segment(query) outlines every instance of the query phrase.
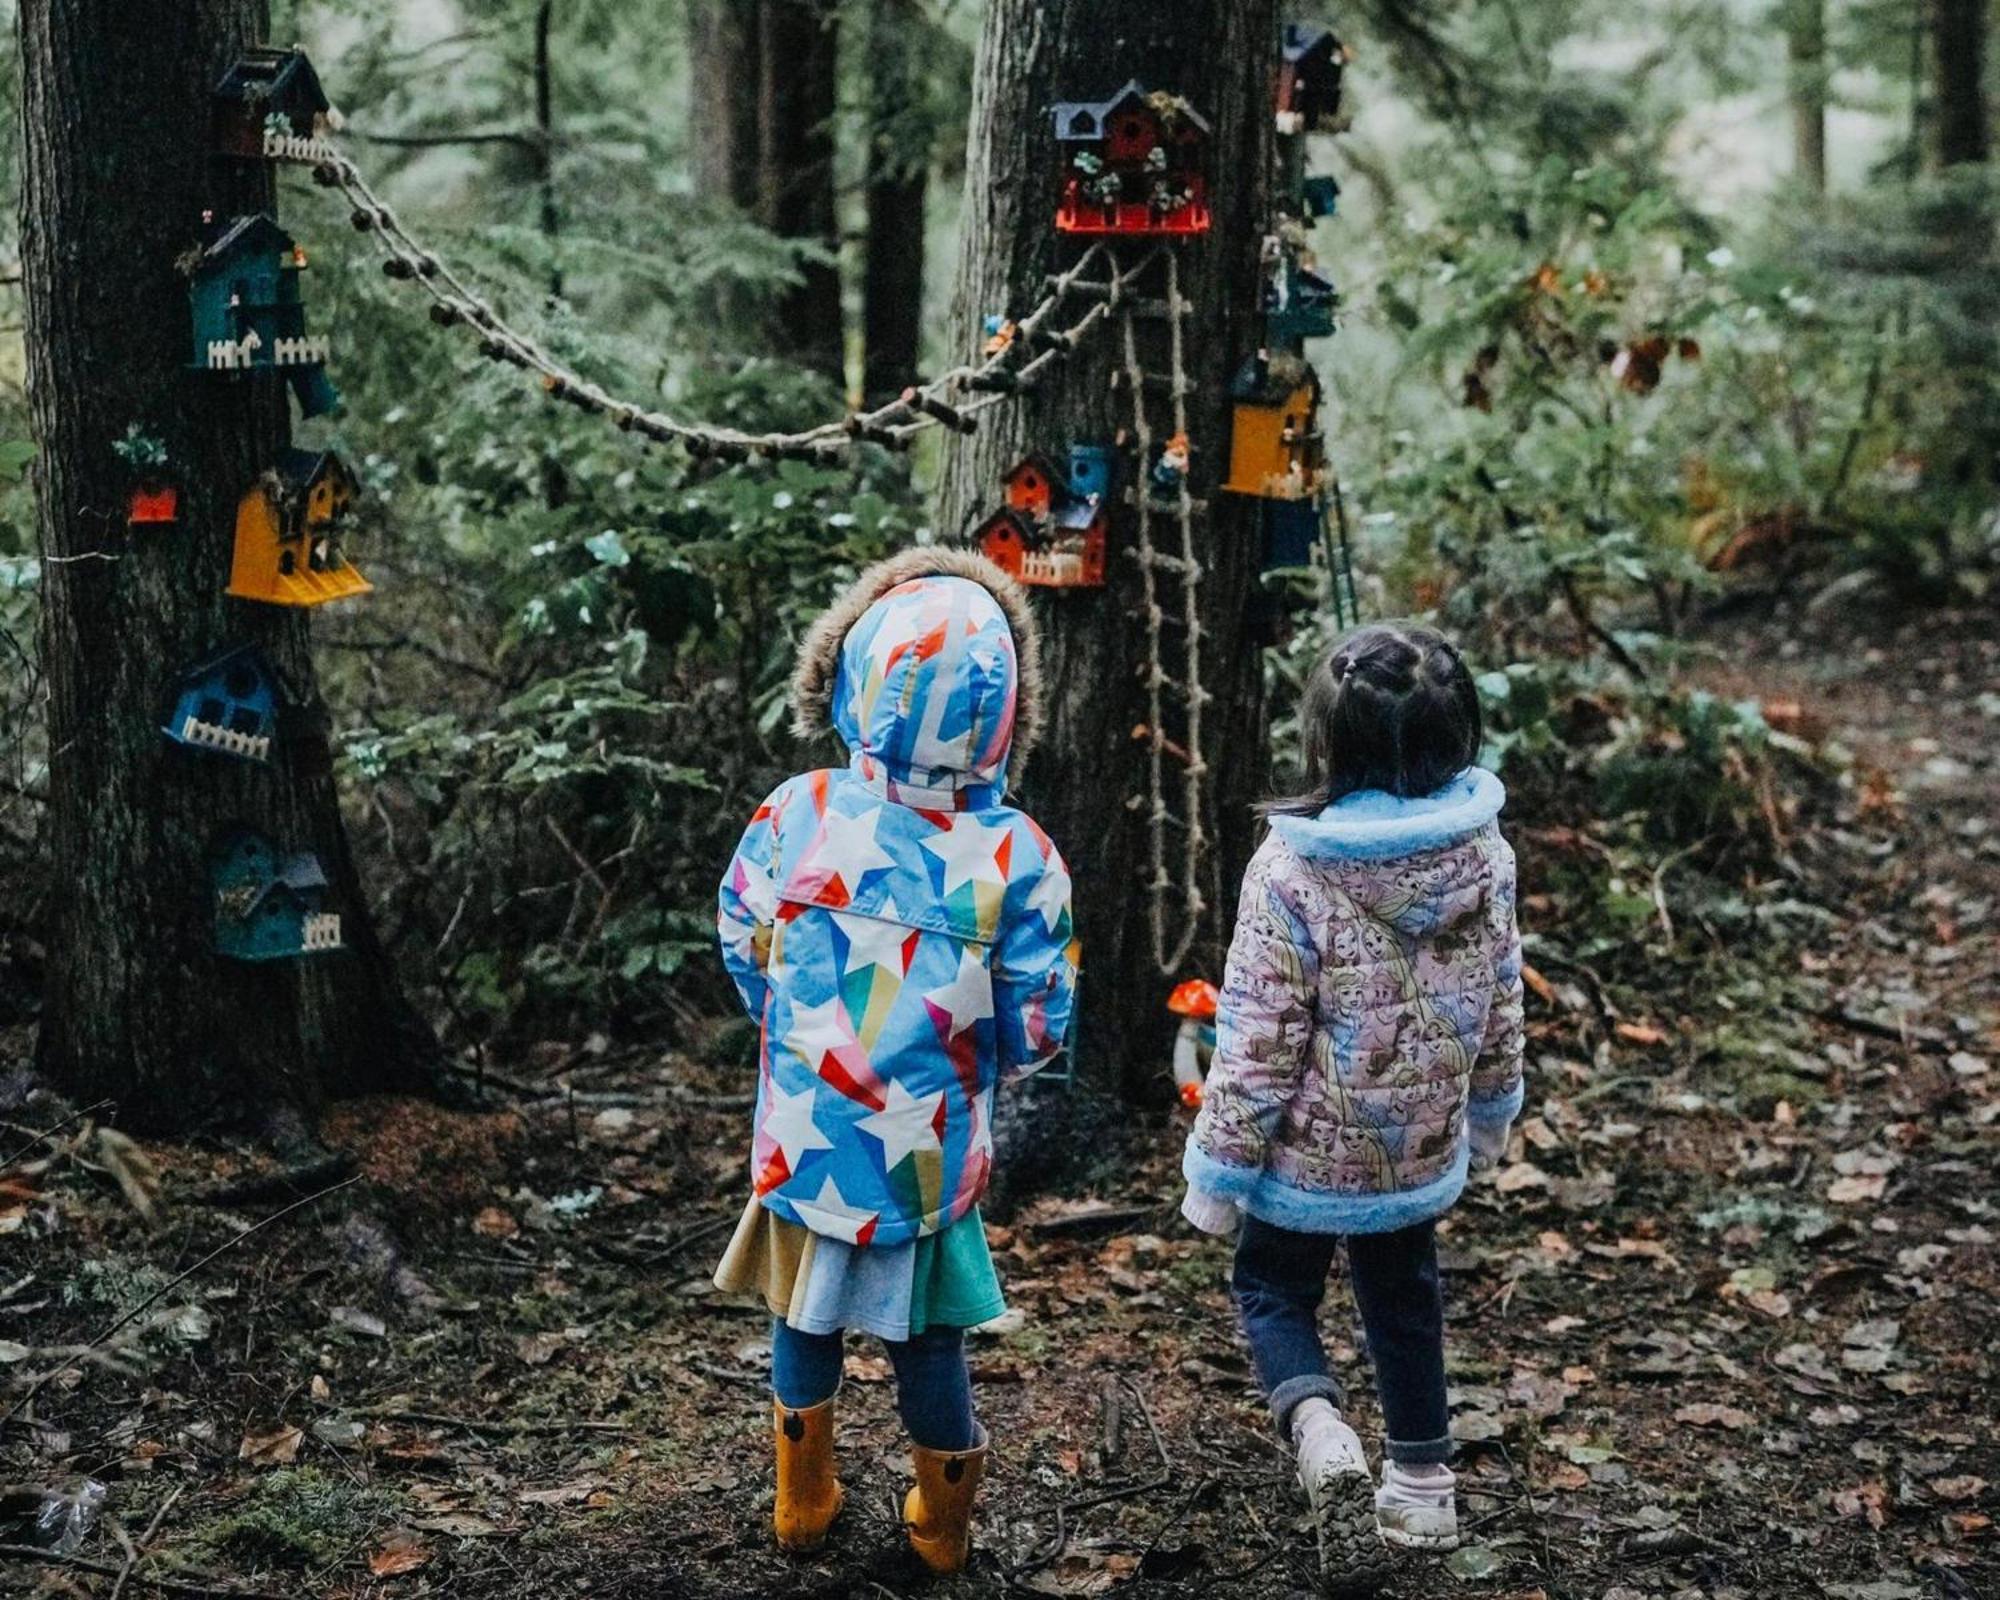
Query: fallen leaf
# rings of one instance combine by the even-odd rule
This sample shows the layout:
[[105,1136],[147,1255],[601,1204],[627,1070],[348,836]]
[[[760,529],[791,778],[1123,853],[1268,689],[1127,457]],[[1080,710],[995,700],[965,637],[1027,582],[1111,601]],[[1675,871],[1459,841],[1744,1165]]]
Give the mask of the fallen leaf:
[[1494,1185],[1501,1194],[1510,1194],[1532,1189],[1547,1189],[1551,1183],[1549,1175],[1531,1163],[1523,1161],[1509,1166],[1500,1171]]
[[389,1534],[370,1555],[368,1564],[372,1574],[377,1577],[390,1577],[414,1571],[428,1564],[434,1554],[431,1547],[413,1532],[400,1531]]
[[1665,1043],[1669,1036],[1661,1029],[1651,1024],[1631,1021],[1620,1021],[1614,1025],[1614,1035],[1628,1042],[1648,1046],[1653,1046]]
[[1505,1560],[1490,1547],[1479,1545],[1464,1545],[1451,1554],[1444,1562],[1445,1569],[1461,1581],[1476,1581],[1490,1577],[1501,1570]]
[[1830,1498],[1832,1509],[1843,1518],[1865,1518],[1871,1527],[1879,1531],[1887,1525],[1890,1513],[1890,1496],[1886,1486],[1881,1480],[1869,1480],[1851,1488],[1835,1491]]
[[519,1224],[512,1214],[499,1206],[488,1206],[480,1211],[472,1222],[473,1229],[482,1236],[493,1239],[505,1239],[514,1237],[519,1231]]
[[598,1480],[582,1479],[551,1487],[519,1491],[516,1496],[518,1502],[525,1505],[551,1506],[584,1503],[601,1486]]
[[0,1364],[10,1364],[17,1363],[27,1358],[31,1353],[31,1348],[24,1344],[9,1340],[0,1340]]
[[449,1512],[440,1515],[414,1520],[412,1528],[459,1538],[482,1538],[495,1536],[503,1531],[499,1525],[486,1518],[470,1512]]
[[1058,1596],[1094,1595],[1103,1593],[1134,1576],[1139,1568],[1139,1556],[1123,1552],[1100,1552],[1076,1550],[1067,1552],[1057,1561],[1022,1581],[1022,1586],[1034,1592]]
[[304,1438],[303,1428],[295,1426],[285,1426],[264,1434],[245,1433],[239,1449],[239,1459],[259,1467],[285,1466],[295,1461]]
[[531,1366],[544,1366],[570,1342],[565,1330],[550,1330],[520,1336],[516,1341],[517,1356],[525,1364]]
[[1739,1430],[1749,1426],[1753,1419],[1750,1413],[1738,1408],[1714,1402],[1695,1402],[1678,1408],[1674,1414],[1674,1420],[1698,1427],[1721,1427],[1733,1430]]
[[334,1307],[330,1313],[330,1321],[335,1325],[366,1337],[381,1338],[386,1335],[386,1325],[380,1317],[354,1306],[343,1305]]
[[871,1384],[886,1382],[891,1377],[891,1366],[885,1358],[851,1353],[844,1359],[844,1377],[857,1382]]
[[1881,1174],[1859,1174],[1836,1179],[1826,1190],[1826,1199],[1837,1204],[1856,1204],[1880,1199],[1886,1191],[1887,1177]]
[[1931,1480],[1927,1486],[1933,1494],[1944,1500],[1954,1502],[1973,1499],[1980,1495],[1987,1487],[1986,1480],[1974,1475],[1962,1475]]

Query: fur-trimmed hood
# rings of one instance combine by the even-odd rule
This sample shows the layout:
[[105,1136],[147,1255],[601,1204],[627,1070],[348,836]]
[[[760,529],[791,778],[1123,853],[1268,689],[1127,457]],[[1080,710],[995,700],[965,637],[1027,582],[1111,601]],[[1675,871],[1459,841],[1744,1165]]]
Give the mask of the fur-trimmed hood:
[[[835,731],[855,754],[881,761],[897,781],[922,786],[948,781],[1004,781],[1007,768],[1020,771],[1042,727],[1042,686],[1036,625],[1023,590],[994,564],[974,552],[946,547],[913,547],[872,566],[814,623],[802,644],[792,684],[793,728],[804,739]],[[892,673],[923,675],[915,682],[899,681],[894,695],[880,693]],[[963,621],[960,630],[939,627],[949,616]],[[931,749],[942,735],[957,750]]]

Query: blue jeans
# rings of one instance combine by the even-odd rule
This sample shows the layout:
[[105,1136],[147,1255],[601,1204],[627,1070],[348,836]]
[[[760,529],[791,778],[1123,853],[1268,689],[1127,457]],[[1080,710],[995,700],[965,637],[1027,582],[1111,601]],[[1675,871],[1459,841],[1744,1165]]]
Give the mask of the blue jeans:
[[[1443,1351],[1443,1313],[1433,1225],[1429,1220],[1394,1232],[1345,1236],[1353,1292],[1362,1320],[1388,1436],[1384,1451],[1391,1460],[1407,1464],[1443,1463],[1449,1459],[1450,1446]],[[1320,1396],[1341,1407],[1344,1392],[1329,1372],[1316,1318],[1340,1235],[1293,1232],[1250,1217],[1245,1220],[1233,1265],[1232,1286],[1259,1383],[1268,1398],[1281,1436],[1288,1437],[1291,1411],[1303,1400]]]
[[[954,1452],[969,1449],[975,1444],[976,1430],[961,1328],[934,1327],[906,1341],[883,1341],[896,1377],[898,1412],[914,1443],[933,1451]],[[776,1399],[788,1409],[806,1409],[832,1398],[839,1386],[843,1367],[843,1334],[809,1334],[774,1319],[772,1334],[772,1378]]]

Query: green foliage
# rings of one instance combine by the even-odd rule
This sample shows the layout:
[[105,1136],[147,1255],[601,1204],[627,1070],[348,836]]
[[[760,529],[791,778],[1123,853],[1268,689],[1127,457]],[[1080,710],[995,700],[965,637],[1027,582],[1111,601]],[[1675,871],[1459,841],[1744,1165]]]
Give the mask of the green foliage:
[[226,1513],[199,1526],[191,1543],[197,1562],[205,1555],[244,1571],[272,1567],[300,1569],[323,1566],[352,1553],[390,1514],[395,1500],[387,1492],[367,1486],[353,1478],[309,1467],[280,1469],[256,1479],[248,1494]]

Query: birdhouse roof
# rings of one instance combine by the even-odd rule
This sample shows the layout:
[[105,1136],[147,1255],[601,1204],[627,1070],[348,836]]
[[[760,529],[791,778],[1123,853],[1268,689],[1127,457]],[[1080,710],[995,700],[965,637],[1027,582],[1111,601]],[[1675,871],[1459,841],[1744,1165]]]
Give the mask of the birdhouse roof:
[[1085,531],[1097,523],[1103,512],[1101,497],[1094,495],[1066,499],[1055,508],[1053,520],[1057,526],[1067,531]]
[[1030,520],[1011,507],[1001,507],[982,520],[973,531],[974,542],[982,541],[992,532],[1003,526],[1011,527],[1024,544],[1039,543],[1039,536]]
[[1340,41],[1331,28],[1322,24],[1310,23],[1294,23],[1286,25],[1282,46],[1283,60],[1296,63],[1324,49],[1329,56],[1339,54],[1341,47]]
[[1238,401],[1270,406],[1282,404],[1301,389],[1318,392],[1318,378],[1312,367],[1302,356],[1285,353],[1273,354],[1261,352],[1246,359],[1232,383],[1231,394]]
[[286,887],[295,890],[315,890],[327,888],[328,881],[317,858],[309,852],[301,852],[288,858],[281,864],[276,881]]
[[214,89],[218,98],[245,103],[260,101],[285,104],[288,109],[303,109],[313,115],[331,110],[331,104],[305,52],[297,47],[286,49],[253,47],[238,58]]
[[[1158,121],[1159,112],[1143,83],[1134,77],[1105,100],[1056,102],[1051,108],[1057,139],[1064,142],[1098,141],[1104,136],[1104,124],[1110,116],[1129,102],[1134,101]],[[1210,132],[1210,124],[1184,99],[1175,96],[1179,115],[1204,134]]]
[[1045,483],[1054,491],[1059,491],[1065,480],[1061,471],[1048,456],[1040,452],[1031,452],[1015,463],[1003,476],[1003,482],[1011,484],[1025,472],[1031,469],[1041,474]]
[[338,455],[330,450],[313,451],[288,448],[280,457],[276,468],[287,488],[295,492],[308,491],[327,476],[332,475],[352,485],[352,474]]
[[295,246],[292,237],[267,213],[251,213],[233,218],[224,230],[203,247],[196,270],[205,271],[217,268],[241,252],[254,250],[260,253],[289,251]]

